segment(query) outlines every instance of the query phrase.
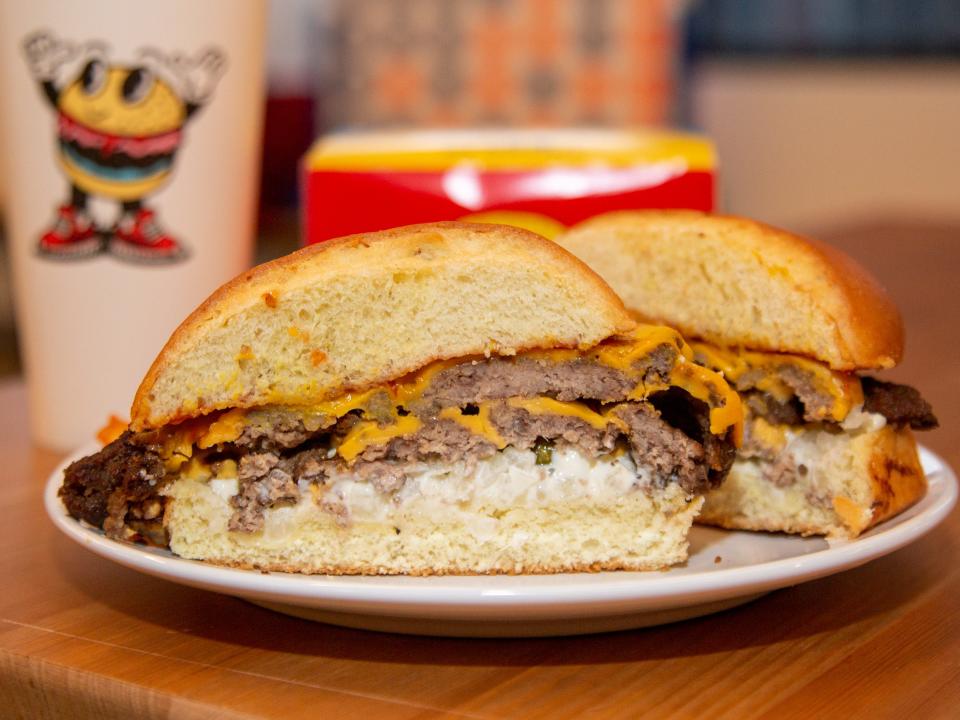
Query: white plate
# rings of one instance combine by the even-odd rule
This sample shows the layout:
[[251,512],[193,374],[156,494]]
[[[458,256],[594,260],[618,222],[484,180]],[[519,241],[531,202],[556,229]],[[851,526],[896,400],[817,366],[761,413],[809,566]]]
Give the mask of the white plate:
[[168,551],[122,543],[105,538],[102,532],[69,517],[57,495],[64,467],[72,460],[98,450],[90,446],[66,461],[49,478],[45,494],[46,511],[58,528],[70,538],[103,557],[139,571],[185,585],[233,595],[288,614],[346,626],[394,632],[431,635],[509,637],[582,634],[648,626],[694,617],[742,604],[772,590],[819,578],[864,564],[917,540],[946,517],[957,500],[957,478],[937,455],[921,447],[921,459],[930,485],[927,495],[913,507],[853,541],[828,543],[824,539],[730,531],[696,527],[692,530],[690,559],[686,565],[663,572],[616,572],[530,576],[348,577],[310,576],[229,569],[179,558]]

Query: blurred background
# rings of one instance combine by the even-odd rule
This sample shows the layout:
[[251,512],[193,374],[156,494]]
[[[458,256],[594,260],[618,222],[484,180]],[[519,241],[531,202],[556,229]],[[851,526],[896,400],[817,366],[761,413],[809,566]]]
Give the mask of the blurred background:
[[[720,208],[828,238],[846,235],[868,245],[873,227],[904,225],[960,243],[960,2],[956,0],[429,0],[272,0],[268,47],[269,96],[265,115],[258,254],[260,260],[286,253],[298,246],[298,161],[317,135],[331,129],[380,127],[667,126],[703,131],[714,140],[720,153]],[[0,375],[19,371],[6,258],[0,251]]]

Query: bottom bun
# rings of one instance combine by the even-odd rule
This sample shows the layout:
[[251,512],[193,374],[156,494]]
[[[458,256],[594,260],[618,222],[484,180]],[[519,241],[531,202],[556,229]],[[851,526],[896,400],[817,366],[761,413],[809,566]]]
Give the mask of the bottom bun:
[[865,425],[851,431],[839,432],[822,429],[791,428],[791,441],[777,460],[737,459],[723,485],[707,494],[703,510],[696,522],[732,529],[776,531],[806,535],[823,535],[839,538],[854,538],[874,525],[899,513],[924,496],[927,485],[911,430],[885,425],[882,416],[863,414]]
[[553,461],[553,470],[535,464],[531,451],[509,449],[489,459],[477,461],[473,467],[458,466],[439,476],[437,468],[428,468],[392,496],[380,495],[359,482],[342,481],[322,491],[304,492],[297,504],[265,510],[263,529],[255,533],[231,532],[227,527],[233,510],[229,497],[237,490],[225,481],[176,480],[166,491],[169,497],[165,518],[172,551],[183,557],[236,567],[274,571],[326,574],[507,574],[661,569],[687,560],[687,535],[703,498],[689,496],[674,482],[662,488],[638,484],[636,469],[624,457],[589,460],[570,448]]

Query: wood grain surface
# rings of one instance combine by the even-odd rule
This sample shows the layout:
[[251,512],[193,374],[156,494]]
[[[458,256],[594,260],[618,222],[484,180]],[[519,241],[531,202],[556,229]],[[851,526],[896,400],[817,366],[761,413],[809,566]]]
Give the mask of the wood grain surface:
[[[0,718],[237,718],[394,717],[549,718],[572,717],[848,718],[959,717],[960,708],[960,515],[955,511],[942,526],[914,545],[853,571],[781,591],[734,610],[669,626],[600,636],[526,640],[458,640],[409,637],[350,630],[288,618],[232,598],[185,588],[130,571],[94,556],[58,534],[42,513],[41,486],[59,458],[30,446],[25,427],[25,394],[19,381],[0,385],[0,458],[2,462],[0,553]],[[881,277],[904,312],[908,329],[908,358],[888,376],[917,385],[934,404],[943,426],[921,440],[960,469],[960,301],[960,228],[885,224],[823,234],[858,257]]]

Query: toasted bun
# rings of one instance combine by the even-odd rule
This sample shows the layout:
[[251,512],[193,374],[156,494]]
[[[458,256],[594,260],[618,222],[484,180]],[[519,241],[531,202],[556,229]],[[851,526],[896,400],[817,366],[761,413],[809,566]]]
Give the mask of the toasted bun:
[[352,236],[315,245],[251,270],[221,287],[180,325],[153,364],[137,392],[131,412],[131,427],[138,431],[229,407],[251,407],[271,403],[305,404],[398,377],[433,360],[485,353],[510,354],[525,348],[586,347],[634,325],[618,297],[591,269],[544,238],[519,228],[484,224],[436,223]]
[[207,483],[181,478],[167,491],[170,496],[165,518],[172,550],[180,556],[235,567],[273,571],[346,575],[406,574],[411,575],[548,573],[611,570],[658,570],[686,560],[687,535],[703,498],[690,498],[674,483],[657,490],[628,492],[613,500],[599,501],[582,498],[535,505],[514,502],[466,508],[412,502],[386,511],[384,520],[358,521],[344,528],[308,494],[293,508],[266,509],[264,531],[251,536],[227,530],[232,508],[228,500],[216,494]]
[[851,258],[828,245],[744,218],[708,215],[692,211],[629,211],[597,216],[573,228],[556,240],[595,269],[621,295],[628,307],[645,317],[677,327],[682,333],[722,345],[804,355],[820,360],[836,370],[891,368],[902,356],[904,337],[903,324],[895,305],[875,279]]
[[915,441],[910,430],[887,425],[876,430],[852,434],[803,429],[799,441],[794,441],[796,461],[807,469],[805,474],[798,473],[794,482],[786,486],[776,486],[763,476],[770,464],[762,461],[738,459],[724,483],[708,494],[698,522],[733,529],[776,531],[836,537],[855,537],[876,524],[899,513],[923,497],[926,490],[926,480],[918,455]]

